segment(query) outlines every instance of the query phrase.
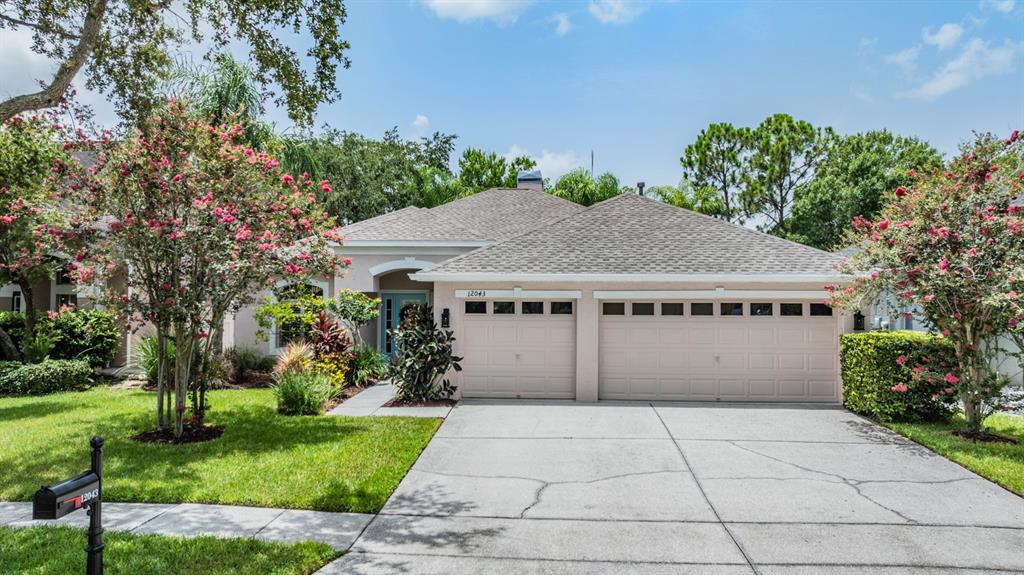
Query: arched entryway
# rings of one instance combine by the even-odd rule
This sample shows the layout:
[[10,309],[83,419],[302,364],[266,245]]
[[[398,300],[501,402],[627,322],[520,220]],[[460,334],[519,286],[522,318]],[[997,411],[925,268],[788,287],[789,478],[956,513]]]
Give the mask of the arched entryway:
[[389,271],[375,278],[378,289],[378,296],[381,300],[381,313],[376,326],[376,333],[371,341],[376,341],[379,350],[388,355],[392,355],[397,351],[391,339],[389,331],[397,327],[402,317],[404,310],[413,305],[428,305],[432,303],[432,283],[419,282],[408,278],[409,274],[416,272],[419,268],[403,268]]

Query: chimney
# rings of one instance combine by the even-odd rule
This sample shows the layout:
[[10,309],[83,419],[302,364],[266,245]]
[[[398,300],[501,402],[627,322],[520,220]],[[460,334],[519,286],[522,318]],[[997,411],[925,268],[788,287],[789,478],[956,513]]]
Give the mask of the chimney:
[[637,183],[637,194],[641,196],[645,195],[644,194],[645,182],[641,182],[643,181]]
[[543,179],[540,170],[533,170],[525,171],[526,170],[518,172],[517,178],[517,188],[522,189],[533,189],[539,191],[543,191]]

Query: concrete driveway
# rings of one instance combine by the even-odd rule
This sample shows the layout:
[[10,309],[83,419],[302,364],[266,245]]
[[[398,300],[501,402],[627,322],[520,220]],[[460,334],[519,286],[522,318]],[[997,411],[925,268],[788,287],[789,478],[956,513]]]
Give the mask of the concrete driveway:
[[480,574],[484,573],[772,575],[861,574],[901,575],[1024,572],[1024,500],[964,469],[869,422],[838,409],[709,405],[522,403],[464,403],[455,408],[379,516],[367,528],[346,557],[332,565],[325,573]]

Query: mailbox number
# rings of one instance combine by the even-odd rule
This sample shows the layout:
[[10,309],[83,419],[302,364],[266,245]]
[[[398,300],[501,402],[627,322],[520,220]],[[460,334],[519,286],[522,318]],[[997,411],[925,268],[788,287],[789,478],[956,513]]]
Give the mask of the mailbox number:
[[486,297],[486,290],[467,290],[467,293],[468,297]]
[[79,509],[85,504],[99,496],[99,490],[98,489],[83,493],[83,494],[64,501],[62,504],[72,504],[75,509]]

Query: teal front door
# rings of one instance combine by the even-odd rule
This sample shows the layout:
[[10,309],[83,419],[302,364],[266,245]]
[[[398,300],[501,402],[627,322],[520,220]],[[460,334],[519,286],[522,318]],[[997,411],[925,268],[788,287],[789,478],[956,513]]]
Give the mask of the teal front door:
[[390,357],[394,357],[398,350],[392,339],[390,331],[398,327],[404,314],[404,310],[413,305],[425,305],[427,301],[427,294],[421,293],[381,292],[381,313],[379,317],[378,336],[379,349]]

